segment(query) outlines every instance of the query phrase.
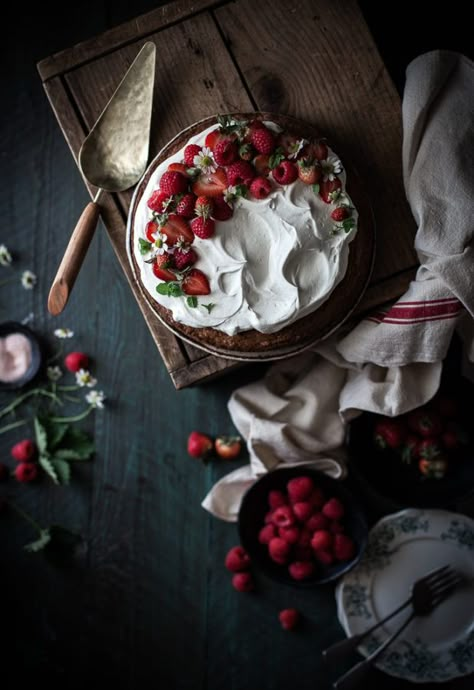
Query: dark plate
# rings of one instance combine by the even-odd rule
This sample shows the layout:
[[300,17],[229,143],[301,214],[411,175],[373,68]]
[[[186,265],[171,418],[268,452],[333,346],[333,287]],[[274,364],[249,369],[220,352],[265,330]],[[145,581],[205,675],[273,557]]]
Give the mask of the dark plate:
[[[367,542],[367,525],[364,513],[356,498],[341,482],[313,469],[298,466],[275,470],[266,474],[253,484],[243,497],[238,519],[238,525],[241,543],[250,556],[253,564],[268,576],[280,582],[299,587],[312,587],[335,580],[354,566],[360,558]],[[327,498],[336,497],[343,503],[346,512],[343,520],[346,534],[352,538],[357,548],[354,558],[350,561],[337,563],[330,566],[318,565],[315,574],[306,580],[297,581],[290,576],[285,566],[277,564],[269,557],[266,545],[262,545],[258,540],[258,534],[264,523],[265,516],[268,511],[268,495],[271,490],[285,490],[288,480],[298,476],[307,476],[312,478],[316,486],[320,487]]]
[[38,373],[41,367],[43,358],[42,353],[42,348],[39,340],[36,334],[26,326],[20,323],[14,322],[6,322],[0,324],[0,337],[5,337],[12,334],[18,333],[27,337],[30,343],[32,351],[31,363],[28,369],[22,377],[10,382],[4,382],[0,381],[0,390],[11,390],[18,389],[24,386],[34,379]]
[[448,456],[448,471],[442,479],[426,478],[419,471],[416,463],[404,464],[396,452],[388,449],[382,450],[378,449],[373,440],[375,424],[380,417],[370,413],[364,413],[349,425],[348,441],[352,473],[382,497],[392,500],[401,507],[446,508],[456,509],[472,495],[474,497],[474,439],[472,415],[474,387],[468,380],[457,375],[450,376],[444,375],[439,394],[451,396],[459,402],[459,415],[456,420],[468,433],[468,443],[453,454]]

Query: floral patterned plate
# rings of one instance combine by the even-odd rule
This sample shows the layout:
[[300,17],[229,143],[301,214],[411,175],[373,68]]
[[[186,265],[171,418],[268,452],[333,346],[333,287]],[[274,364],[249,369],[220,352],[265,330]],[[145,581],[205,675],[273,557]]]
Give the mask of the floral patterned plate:
[[[467,583],[455,592],[426,618],[415,618],[376,663],[377,667],[388,674],[414,682],[442,682],[474,672],[474,521],[463,515],[440,510],[409,509],[384,517],[372,528],[364,555],[358,565],[345,575],[336,588],[336,597],[339,621],[348,636],[362,632],[384,617],[408,597],[413,582],[432,569],[449,563],[466,576]],[[360,651],[366,656],[402,624],[411,611],[407,608],[380,628],[361,645]]]

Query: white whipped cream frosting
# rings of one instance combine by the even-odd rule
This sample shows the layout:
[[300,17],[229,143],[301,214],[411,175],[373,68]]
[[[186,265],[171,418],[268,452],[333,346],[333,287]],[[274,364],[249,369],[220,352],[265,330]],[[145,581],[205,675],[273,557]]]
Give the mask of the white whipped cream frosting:
[[[172,312],[175,321],[191,327],[211,327],[230,335],[250,329],[269,334],[277,331],[314,311],[325,301],[344,276],[348,265],[349,245],[356,233],[358,215],[355,209],[352,213],[356,225],[348,232],[333,232],[337,224],[329,216],[335,206],[324,202],[312,188],[298,180],[287,186],[276,185],[272,177],[273,190],[265,200],[239,198],[234,205],[234,215],[227,221],[216,221],[214,237],[204,240],[196,237],[193,245],[199,257],[195,266],[208,276],[211,291],[209,295],[198,297],[198,307],[189,307],[185,297],[165,297],[155,291],[159,281],[139,251],[139,238],[145,238],[145,228],[152,215],[147,202],[170,163],[183,161],[184,147],[155,168],[136,209],[133,253],[140,270],[141,282],[152,298]],[[216,128],[215,124],[185,143],[203,146],[207,133]],[[339,175],[345,192],[346,177],[344,172]],[[211,313],[201,305],[214,303]],[[275,123],[265,122],[268,127],[278,131]]]

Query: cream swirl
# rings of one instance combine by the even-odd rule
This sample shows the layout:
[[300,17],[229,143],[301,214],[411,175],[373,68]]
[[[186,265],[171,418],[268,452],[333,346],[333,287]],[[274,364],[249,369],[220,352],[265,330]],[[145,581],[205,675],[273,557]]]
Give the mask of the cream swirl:
[[[190,307],[185,298],[164,296],[156,292],[157,281],[151,266],[139,252],[139,238],[145,238],[145,227],[151,216],[147,202],[169,164],[183,160],[184,148],[158,165],[151,177],[137,207],[134,223],[134,244],[132,250],[140,271],[140,278],[144,287],[154,300],[171,311],[175,321],[195,328],[211,327],[230,335],[251,329],[264,333],[273,333],[314,311],[325,301],[344,276],[347,268],[350,242],[357,231],[357,212],[353,210],[354,227],[348,232],[335,229],[336,224],[329,215],[335,206],[326,203],[307,185],[298,180],[286,187],[274,183],[272,191],[264,200],[239,198],[235,203],[233,217],[226,221],[216,221],[215,236],[204,240],[196,237],[194,243],[199,258],[195,266],[205,273],[209,280],[211,293],[198,299],[198,307]],[[207,133],[215,129],[215,125],[187,141],[202,146]],[[210,312],[199,304],[214,303]],[[345,172],[340,177],[345,192]],[[275,124],[266,122],[267,127],[277,128]],[[352,205],[349,197],[345,193],[346,201]]]

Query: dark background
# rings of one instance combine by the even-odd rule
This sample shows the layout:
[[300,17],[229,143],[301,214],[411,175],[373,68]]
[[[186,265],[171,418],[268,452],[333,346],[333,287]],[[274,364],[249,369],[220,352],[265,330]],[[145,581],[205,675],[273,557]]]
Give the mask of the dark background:
[[[36,69],[37,61],[157,6],[158,2],[115,2],[38,3],[29,8],[18,2],[9,4],[9,19],[2,19],[0,137],[0,242],[8,245],[20,270],[30,268],[38,274],[39,286],[28,294],[12,284],[0,288],[0,320],[21,320],[33,311],[35,329],[49,334],[60,325],[76,330],[75,348],[89,351],[111,402],[106,412],[87,422],[97,444],[100,461],[85,469],[67,491],[48,486],[11,488],[6,491],[44,524],[58,521],[85,534],[88,546],[71,565],[61,565],[23,552],[21,546],[33,537],[30,528],[10,514],[1,517],[0,536],[1,617],[3,638],[1,687],[22,688],[44,680],[52,687],[145,687],[148,682],[159,688],[221,688],[220,678],[238,690],[258,690],[250,684],[258,677],[262,689],[267,668],[284,688],[293,687],[294,669],[279,666],[280,644],[294,661],[295,668],[308,663],[308,647],[301,635],[318,634],[320,644],[328,644],[342,635],[336,618],[328,630],[318,630],[318,619],[335,606],[329,589],[318,590],[312,598],[268,584],[263,595],[244,605],[222,581],[227,576],[222,565],[223,554],[236,540],[235,527],[209,522],[196,502],[223,471],[191,464],[182,454],[187,434],[205,418],[209,434],[233,431],[224,409],[232,389],[260,373],[253,367],[198,389],[176,393],[164,369],[105,236],[97,232],[66,315],[57,322],[47,315],[44,299],[65,244],[62,227],[69,231],[89,197],[45,96]],[[359,3],[395,84],[402,95],[406,65],[415,56],[436,47],[472,53],[470,23],[455,4],[366,2]],[[255,659],[244,631],[251,630],[263,638],[275,634],[275,624],[264,622],[287,604],[309,610],[307,627],[295,636],[268,641],[268,658]],[[176,495],[188,488],[190,475],[196,487],[185,516],[175,517]],[[159,480],[168,485],[165,510],[166,522],[155,519]],[[227,659],[237,647],[247,670],[227,668]],[[22,435],[0,435],[0,453],[7,459],[10,445]],[[165,570],[172,584],[154,598],[150,597]],[[148,403],[155,405],[161,424],[144,428],[143,418],[152,419]],[[214,560],[203,568],[204,544],[213,544]],[[303,687],[324,687],[320,670]],[[401,687],[397,682],[378,675],[380,687]],[[95,493],[92,474],[106,487],[105,494]],[[128,428],[117,428],[118,408]],[[101,516],[89,533],[90,514]],[[184,534],[176,528],[183,523],[190,526]]]

